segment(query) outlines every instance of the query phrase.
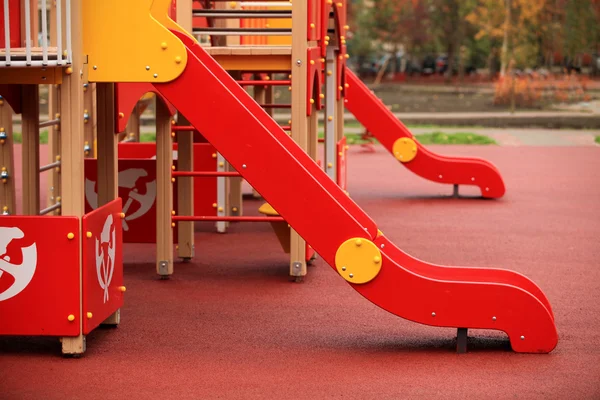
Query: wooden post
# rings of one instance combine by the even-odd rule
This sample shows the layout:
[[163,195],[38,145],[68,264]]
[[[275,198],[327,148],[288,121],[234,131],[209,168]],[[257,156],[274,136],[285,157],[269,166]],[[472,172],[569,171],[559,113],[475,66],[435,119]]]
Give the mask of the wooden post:
[[334,121],[335,121],[336,137],[336,143],[344,137],[344,127],[345,121],[344,114],[345,112],[344,99],[342,96],[339,100],[335,100],[336,102]]
[[[55,168],[47,172],[48,176],[48,193],[46,206],[50,206],[56,203],[60,198],[60,168]],[[60,160],[60,125],[48,127],[48,150],[50,162]],[[60,118],[60,104],[59,97],[60,85],[52,84],[48,86],[48,118],[53,119]],[[50,46],[57,46],[57,28],[56,24],[50,23]],[[50,12],[50,21],[56,21],[57,14],[56,3],[51,1]],[[60,208],[51,212],[49,215],[60,215]]]
[[15,178],[14,158],[13,149],[13,124],[12,122],[13,112],[11,107],[5,99],[0,99],[0,135],[6,136],[0,140],[0,169],[5,170],[8,174],[8,179],[0,184],[0,213],[16,214]]
[[22,215],[38,215],[40,210],[39,143],[39,89],[38,85],[22,85]]
[[140,117],[141,115],[141,107],[139,101],[135,106],[131,114],[126,127],[125,132],[120,138],[121,140],[128,139],[133,139],[133,141],[138,142],[140,141],[141,125]]
[[[83,109],[82,75],[78,73],[85,68],[82,46],[82,35],[75,33],[72,37],[72,66],[63,70],[63,80],[60,93],[61,111],[61,187],[67,189],[62,192],[61,201],[62,215],[69,216],[81,217],[85,214],[84,199],[84,154],[82,150],[84,146]],[[81,333],[78,337],[62,337],[62,352],[66,354],[80,354],[86,351],[85,336]],[[71,14],[65,17],[70,18],[72,32],[82,32],[81,2],[71,2]],[[82,284],[80,279],[79,308],[79,315],[83,316],[82,303]],[[81,236],[77,238],[80,252],[82,242]],[[80,332],[83,332],[82,320],[78,320]],[[80,276],[82,275],[82,262],[81,257],[79,262]]]
[[316,161],[318,157],[318,120],[319,112],[314,104],[312,106],[311,114],[308,121],[307,150],[308,155],[314,160]]
[[[178,153],[178,169],[181,171],[193,171],[194,167],[193,162],[194,158],[193,153],[194,131],[181,131],[177,133]],[[186,216],[191,216],[194,212],[194,193],[193,189],[194,177],[179,177],[177,181],[178,199],[178,214]],[[178,231],[178,257],[188,260],[194,257],[194,222],[190,221],[179,222],[177,227]],[[192,33],[193,23],[192,10],[193,0],[177,0],[176,17],[177,23],[188,32]],[[187,119],[179,112],[177,121],[178,125],[189,125]]]
[[[97,112],[93,113],[97,116],[97,173],[98,207],[102,206],[118,198],[118,139],[116,133],[114,100],[115,92],[113,83],[99,83],[96,85],[97,105]],[[118,325],[120,322],[120,309],[117,310],[102,323],[105,325]]]
[[84,139],[85,157],[93,157],[96,153],[96,145],[95,141],[97,129],[97,118],[96,111],[97,103],[96,97],[97,95],[95,83],[83,83],[84,113]]
[[[185,216],[192,216],[194,213],[194,192],[193,187],[194,181],[194,177],[177,177],[178,204],[178,214]],[[193,171],[194,167],[193,162],[194,158],[193,153],[193,131],[177,131],[178,155],[178,170],[183,171]],[[178,223],[178,257],[187,260],[194,258],[194,221],[182,221]],[[189,125],[189,123],[182,114],[178,114],[178,125]]]
[[337,165],[336,146],[338,140],[335,126],[338,116],[336,110],[337,102],[336,98],[337,90],[335,70],[337,61],[334,48],[330,46],[327,49],[326,57],[325,80],[325,110],[324,121],[325,143],[325,172],[336,182]]
[[[307,29],[308,13],[306,2],[298,1],[292,3],[292,69],[291,73],[292,77],[291,82],[292,91],[291,96],[291,115],[292,137],[306,152],[308,149],[307,137],[308,135],[308,122],[306,105],[307,93],[307,51],[308,47],[307,38]],[[304,240],[292,229],[290,237],[290,275],[297,281],[301,281],[306,274],[306,245]],[[298,187],[298,195],[301,195],[302,188]]]
[[114,100],[114,83],[97,83],[97,115],[98,119],[97,132],[97,173],[98,207],[102,206],[112,201],[118,197],[118,174],[117,151],[117,143],[115,131]]
[[171,177],[173,158],[171,128],[171,120],[169,111],[166,105],[158,98],[156,104],[156,144],[157,192],[156,199],[157,221],[157,246],[156,250],[157,260],[157,272],[162,278],[166,278],[173,273],[173,234],[171,220],[173,205],[172,195],[173,191]]
[[[60,153],[61,149],[61,129],[61,125],[48,127],[48,150],[50,162],[57,161],[61,159]],[[49,176],[49,181],[48,185],[49,191],[49,195],[47,201],[47,206],[50,206],[61,200],[61,189],[60,168],[55,168],[48,172]],[[61,85],[49,85],[49,118],[60,118],[60,97]],[[55,210],[49,215],[60,215],[60,210]]]
[[[217,216],[226,216],[227,212],[229,208],[229,202],[227,177],[217,177]],[[219,153],[217,153],[217,172],[223,172],[227,170],[226,164],[227,162],[223,156]],[[224,221],[217,221],[215,225],[218,233],[226,233],[230,222]]]

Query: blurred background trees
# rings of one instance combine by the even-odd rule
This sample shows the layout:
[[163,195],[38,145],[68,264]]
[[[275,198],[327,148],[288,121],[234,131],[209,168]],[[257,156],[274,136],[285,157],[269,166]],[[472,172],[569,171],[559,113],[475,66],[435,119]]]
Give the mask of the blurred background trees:
[[399,73],[427,75],[434,74],[442,75],[449,79],[455,76],[469,75],[476,71],[489,77],[500,76],[508,72],[526,73],[530,70],[546,73],[585,73],[598,76],[600,71],[600,0],[352,0],[350,8],[351,33],[348,38],[349,51],[355,68],[364,75],[376,75],[384,69],[389,74]]

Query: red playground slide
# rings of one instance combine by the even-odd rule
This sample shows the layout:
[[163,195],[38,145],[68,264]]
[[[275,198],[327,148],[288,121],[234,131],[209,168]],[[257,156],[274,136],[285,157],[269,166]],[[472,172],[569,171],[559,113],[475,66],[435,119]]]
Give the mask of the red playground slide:
[[396,158],[409,169],[416,174],[426,179],[439,183],[454,184],[456,189],[459,185],[471,185],[479,187],[484,198],[501,198],[505,192],[504,182],[499,172],[495,166],[486,160],[475,158],[451,157],[435,154],[416,141],[414,137],[408,129],[364,83],[353,73],[347,68],[345,78],[348,85],[346,91],[345,106],[366,129],[377,138],[382,145]]
[[[425,263],[405,254],[384,237],[375,224],[344,192],[204,50],[185,35],[174,32],[189,49],[186,70],[172,82],[154,84],[157,90],[184,115],[231,164],[321,256],[344,279],[364,297],[380,307],[400,317],[431,326],[458,328],[459,338],[466,339],[466,330],[470,328],[498,330],[507,333],[513,349],[518,352],[547,353],[555,348],[558,338],[553,315],[548,301],[540,289],[526,277],[507,270],[443,267]],[[298,188],[302,188],[305,195],[298,196]]]

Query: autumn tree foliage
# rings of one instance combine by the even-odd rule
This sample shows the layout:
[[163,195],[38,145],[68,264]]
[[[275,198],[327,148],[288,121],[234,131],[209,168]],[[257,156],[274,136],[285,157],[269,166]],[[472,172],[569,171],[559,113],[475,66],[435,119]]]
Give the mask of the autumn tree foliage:
[[550,67],[554,65],[576,65],[582,61],[582,54],[594,55],[600,53],[600,0],[356,0],[351,2],[356,22],[355,33],[372,50],[379,46],[391,51],[403,46],[409,54],[444,54],[448,56],[450,66],[449,70],[456,70],[461,62],[470,62],[494,70],[498,64],[504,72],[510,63],[518,68]]

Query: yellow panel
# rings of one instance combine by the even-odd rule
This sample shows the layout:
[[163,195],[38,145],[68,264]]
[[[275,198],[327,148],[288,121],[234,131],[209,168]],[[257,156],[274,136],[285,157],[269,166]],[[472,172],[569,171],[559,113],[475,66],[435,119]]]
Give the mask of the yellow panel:
[[111,0],[93,1],[83,1],[83,29],[84,52],[88,57],[88,79],[92,82],[166,82],[174,80],[184,71],[187,61],[187,50],[181,41],[171,32],[151,15],[151,9],[161,14],[160,19],[164,20],[170,4],[170,0]]
[[344,242],[338,249],[335,256],[335,263],[338,273],[349,282],[357,284],[361,284],[366,283],[374,279],[380,271],[382,262],[381,253],[379,249],[374,243],[367,239],[361,238],[353,238]]
[[47,67],[43,68],[35,67],[7,67],[5,68],[0,68],[0,84],[62,84],[62,67]]
[[[270,28],[275,28],[292,29],[292,18],[274,18],[272,19],[267,19],[267,23]],[[292,42],[292,35],[286,36],[267,36],[267,45],[286,45],[291,46]],[[269,10],[288,10],[292,7],[269,7]]]
[[411,161],[416,157],[417,153],[417,147],[416,142],[412,139],[404,137],[396,140],[393,145],[393,153],[396,159],[400,161],[405,163]]
[[289,71],[291,68],[291,57],[288,55],[271,55],[267,56],[255,55],[213,55],[213,57],[224,69],[232,71]]
[[189,37],[196,43],[198,43],[197,39],[192,35],[188,32],[176,22],[172,20],[169,16],[161,7],[165,7],[162,1],[154,1],[152,5],[151,11],[151,15],[161,24],[168,29],[177,31],[181,32],[185,34]]

